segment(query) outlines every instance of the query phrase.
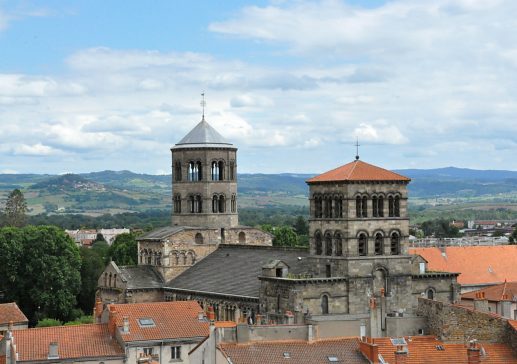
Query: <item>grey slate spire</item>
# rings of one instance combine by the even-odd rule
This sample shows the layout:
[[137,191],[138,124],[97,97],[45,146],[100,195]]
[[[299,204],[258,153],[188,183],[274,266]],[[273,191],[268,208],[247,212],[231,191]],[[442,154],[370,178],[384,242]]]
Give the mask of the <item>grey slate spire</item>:
[[187,135],[176,144],[176,146],[192,145],[192,144],[201,146],[206,145],[222,145],[230,146],[233,144],[230,143],[220,134],[211,126],[206,121],[204,117]]

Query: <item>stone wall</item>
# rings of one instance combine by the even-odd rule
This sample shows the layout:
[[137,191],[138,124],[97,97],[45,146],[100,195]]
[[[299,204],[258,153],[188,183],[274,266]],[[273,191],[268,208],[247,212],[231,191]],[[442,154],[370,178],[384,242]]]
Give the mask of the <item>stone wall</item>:
[[509,331],[509,325],[507,319],[494,314],[475,311],[472,309],[427,299],[421,298],[418,301],[418,314],[425,317],[427,326],[431,335],[435,335],[441,340],[449,342],[465,343],[472,339],[476,339],[482,342],[495,342],[506,343]]

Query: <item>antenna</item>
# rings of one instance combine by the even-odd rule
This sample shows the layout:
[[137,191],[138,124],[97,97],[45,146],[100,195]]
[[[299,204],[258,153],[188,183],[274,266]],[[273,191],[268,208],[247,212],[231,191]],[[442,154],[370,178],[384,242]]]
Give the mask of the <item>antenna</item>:
[[200,103],[200,104],[202,107],[202,119],[204,122],[205,116],[205,111],[206,103],[205,98],[205,94],[204,90],[202,94],[201,92],[202,99]]
[[358,141],[358,138],[356,138],[356,144],[355,142],[356,150],[356,155],[355,159],[358,160],[359,160],[359,147],[360,145]]

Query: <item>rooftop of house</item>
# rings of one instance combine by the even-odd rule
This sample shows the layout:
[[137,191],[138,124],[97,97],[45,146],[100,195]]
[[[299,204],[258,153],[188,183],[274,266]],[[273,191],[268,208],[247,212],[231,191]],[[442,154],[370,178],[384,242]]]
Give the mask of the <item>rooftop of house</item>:
[[120,276],[123,281],[127,282],[126,290],[127,289],[160,288],[163,286],[163,281],[160,275],[153,266],[145,265],[141,265],[137,266],[122,266],[118,267],[120,272]]
[[306,271],[306,258],[309,254],[307,249],[262,246],[228,245],[220,244],[218,249],[165,285],[169,288],[224,295],[241,296],[259,298],[260,282],[258,278],[262,273],[262,267],[271,260],[278,259],[288,264],[290,273],[302,273]]
[[440,248],[436,247],[414,248],[409,248],[409,254],[417,254],[422,256],[428,263],[428,270],[433,271],[459,272],[461,273],[458,277],[458,283],[465,285],[488,284],[502,283],[506,280],[511,281],[517,281],[517,266],[514,261],[517,256],[517,245],[496,245],[494,246],[478,246],[450,247]]
[[[463,344],[444,343],[433,336],[415,336],[411,337],[405,337],[404,340],[407,344],[402,346],[407,349],[406,364],[434,363],[438,364],[447,363],[453,363],[457,364],[468,363],[467,354],[467,346]],[[510,346],[504,344],[492,343],[481,343],[477,345],[481,348],[481,363],[501,364],[506,363],[517,363],[517,359],[514,355]],[[395,352],[398,346],[389,338],[374,338],[373,343],[378,345],[379,353],[387,363],[395,363]],[[399,337],[397,341],[402,340]]]
[[474,291],[469,292],[461,295],[461,300],[472,300],[476,299],[478,293],[484,293],[484,297],[489,301],[497,302],[506,300],[517,301],[517,282],[505,282],[504,283],[488,287],[480,290]]
[[[175,301],[173,302],[158,302],[126,304],[111,304],[107,306],[110,311],[116,311],[116,325],[119,329],[122,338],[125,342],[155,340],[161,340],[189,338],[203,338],[209,336],[209,322],[204,317],[200,319],[199,314],[203,312],[201,307],[196,301]],[[124,322],[124,317],[128,318],[129,327],[127,332],[123,332]]]
[[243,344],[231,343],[223,343],[218,345],[225,356],[230,359],[233,364],[255,364],[259,363],[278,364],[292,363],[303,364],[327,364],[331,363],[364,364],[369,363],[359,350],[359,338],[334,338],[332,339],[323,339],[311,342],[299,340],[289,340],[271,341],[251,342]]
[[311,178],[306,182],[309,183],[347,181],[394,181],[409,182],[410,178],[401,175],[396,173],[367,163],[360,160],[356,160],[347,164]]
[[49,354],[49,344],[55,341],[58,345],[58,351],[59,359],[70,359],[90,357],[90,358],[123,357],[124,352],[117,342],[111,338],[106,324],[85,324],[87,325],[63,326],[17,330],[12,331],[20,361],[47,361]]
[[7,325],[11,320],[14,324],[21,323],[29,323],[27,318],[15,302],[11,302],[13,303],[8,303],[0,304],[0,325]]

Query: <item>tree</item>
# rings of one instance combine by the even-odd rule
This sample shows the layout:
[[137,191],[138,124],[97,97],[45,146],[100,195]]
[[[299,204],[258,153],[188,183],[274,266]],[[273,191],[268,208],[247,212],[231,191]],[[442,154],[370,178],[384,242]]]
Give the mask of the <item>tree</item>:
[[80,247],[80,253],[82,261],[80,275],[81,273],[81,289],[78,298],[78,305],[85,313],[91,313],[93,307],[95,302],[95,295],[97,287],[97,282],[99,277],[105,268],[106,262],[101,249],[95,249],[95,244],[91,249],[86,247]]
[[290,226],[276,226],[274,227],[270,225],[266,224],[261,226],[262,230],[270,233],[274,236],[273,241],[273,246],[298,246],[299,242],[298,236],[294,230],[294,228]]
[[21,227],[25,225],[27,219],[26,215],[27,209],[27,204],[24,197],[23,193],[18,189],[14,189],[8,196],[5,207],[5,214],[7,225],[15,227]]
[[62,322],[58,320],[50,318],[45,318],[40,320],[39,320],[36,325],[36,327],[40,328],[45,327],[62,326]]
[[23,261],[18,269],[19,279],[19,287],[17,301],[24,312],[32,322],[49,317],[65,321],[76,318],[76,297],[80,291],[81,285],[81,279],[80,275],[81,261],[79,250],[70,237],[57,227],[47,226],[34,227],[29,226],[22,229],[23,239]]
[[138,250],[136,238],[133,234],[129,233],[125,233],[118,235],[110,248],[109,253],[113,261],[118,265],[136,265],[138,261]]
[[0,228],[0,292],[3,292],[4,298],[7,302],[16,300],[17,296],[17,292],[21,289],[20,284],[19,270],[22,266],[23,248],[23,235],[21,230],[17,228],[6,227],[4,228]]
[[297,217],[294,223],[293,227],[298,235],[308,235],[309,229],[308,224],[306,220],[303,216],[297,216]]

